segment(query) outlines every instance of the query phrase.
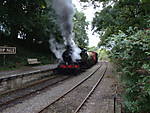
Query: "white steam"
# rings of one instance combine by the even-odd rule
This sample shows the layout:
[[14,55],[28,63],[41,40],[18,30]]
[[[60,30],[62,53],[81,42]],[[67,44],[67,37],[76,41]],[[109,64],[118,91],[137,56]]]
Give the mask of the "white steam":
[[[61,33],[64,41],[65,46],[66,45],[67,45],[71,46],[73,51],[72,55],[72,59],[74,62],[78,59],[81,59],[80,55],[81,51],[75,43],[73,39],[74,37],[73,33],[72,32],[73,28],[73,24],[72,19],[74,15],[74,8],[72,2],[72,0],[53,0],[52,2],[52,6],[55,11],[57,15],[58,26],[59,24],[60,26]],[[55,54],[58,59],[62,59],[62,54],[64,51],[64,46],[61,45],[56,42],[57,41],[53,39],[55,38],[53,38],[49,40],[50,46],[51,44],[51,49]]]
[[81,54],[81,49],[76,45],[73,39],[74,39],[74,35],[72,35],[74,34],[70,35],[69,40],[68,44],[69,42],[69,44],[72,48],[72,59],[74,62],[78,59],[81,59],[80,52]]
[[58,59],[63,60],[62,55],[65,50],[65,49],[64,45],[57,42],[53,36],[51,36],[50,40],[49,38],[50,48],[57,58]]

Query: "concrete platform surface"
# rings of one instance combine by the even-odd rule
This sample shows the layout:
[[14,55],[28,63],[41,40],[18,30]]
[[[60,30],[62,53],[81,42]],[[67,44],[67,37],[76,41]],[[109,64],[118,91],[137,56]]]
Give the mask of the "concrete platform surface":
[[49,70],[56,68],[58,64],[48,64],[48,65],[34,66],[28,66],[12,71],[0,71],[0,80],[3,79],[10,78],[8,77],[12,78],[10,77],[21,76],[26,74],[30,74],[39,72]]

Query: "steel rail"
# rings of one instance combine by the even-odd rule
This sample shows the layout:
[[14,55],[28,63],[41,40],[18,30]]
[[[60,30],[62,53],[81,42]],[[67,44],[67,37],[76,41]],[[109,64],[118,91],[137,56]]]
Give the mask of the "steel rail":
[[75,111],[74,113],[76,113],[80,111],[80,110],[88,99],[92,94],[98,86],[102,80],[107,70],[107,65],[106,68],[104,71],[102,75],[93,87],[86,97],[85,99],[84,97],[84,100],[82,102]]
[[[15,98],[5,102],[1,104],[0,103],[0,108],[2,108],[2,107],[12,103],[20,99],[22,99],[26,97],[36,93],[37,92],[44,90],[49,87],[54,85],[60,82],[68,79],[69,78],[71,77],[65,77],[65,78],[53,83],[46,86],[37,90],[33,91],[30,93],[20,96],[19,96]],[[38,85],[49,80],[56,79],[60,77],[55,77],[50,79],[49,79],[45,81],[29,86],[31,87],[26,87],[28,88],[32,87],[36,85]],[[25,89],[27,88],[22,88]],[[22,90],[21,88],[20,90]],[[14,91],[13,90],[13,92],[14,92]]]
[[74,86],[71,88],[66,92],[55,100],[51,103],[38,112],[39,113],[45,112],[43,111],[47,109],[51,106],[51,105],[55,103],[65,96],[73,90],[84,82],[88,79],[99,70],[102,66],[102,63],[98,68],[91,73],[85,78],[83,79]]

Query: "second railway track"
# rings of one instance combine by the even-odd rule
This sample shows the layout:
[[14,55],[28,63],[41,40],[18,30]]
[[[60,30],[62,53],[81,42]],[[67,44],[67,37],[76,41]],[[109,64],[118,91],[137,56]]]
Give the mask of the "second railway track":
[[[84,104],[94,91],[98,85],[99,85],[103,78],[105,74],[107,69],[107,65],[103,63],[101,66],[100,66],[85,78],[79,82],[58,98],[47,106],[38,112],[39,113],[76,113],[81,109]],[[86,88],[84,93],[82,90],[84,90],[81,88]],[[74,98],[77,97],[79,98]],[[75,96],[76,95],[78,96]]]
[[51,86],[55,85],[56,84],[65,80],[69,79],[71,77],[65,76],[52,76],[50,77],[40,81],[38,81],[33,84],[26,87],[15,90],[5,93],[0,96],[0,111],[1,111],[6,108],[14,105],[21,102],[22,101],[28,97],[32,96],[40,92],[44,92],[43,91]]

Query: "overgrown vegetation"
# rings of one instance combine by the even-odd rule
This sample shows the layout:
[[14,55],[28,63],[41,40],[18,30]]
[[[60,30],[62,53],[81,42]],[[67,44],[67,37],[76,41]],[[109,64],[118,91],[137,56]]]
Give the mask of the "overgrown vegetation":
[[[114,62],[117,66],[119,71],[122,73],[121,76],[122,83],[124,87],[124,94],[123,94],[125,109],[126,109],[126,113],[149,113],[150,111],[150,12],[150,1],[148,0],[92,0],[94,5],[97,6],[96,2],[102,2],[104,7],[102,11],[97,12],[93,21],[93,26],[96,32],[98,32],[102,41],[99,43],[99,47],[105,46],[103,47],[108,48],[109,48],[110,52],[109,57],[110,57],[112,62]],[[90,2],[90,0],[81,0],[85,2]]]
[[135,33],[132,33],[134,34],[129,36],[122,32],[121,32],[117,35],[115,35],[111,38],[114,45],[111,52],[110,57],[114,63],[118,65],[119,71],[123,72],[122,73],[121,77],[125,90],[124,99],[124,103],[126,107],[128,112],[137,113],[148,113],[150,110],[150,85],[150,31],[141,30],[137,31],[130,30]]
[[108,54],[109,56],[109,51],[103,48],[104,49],[101,49],[97,50],[97,52],[99,56],[99,60],[102,60],[109,61],[109,57]]

